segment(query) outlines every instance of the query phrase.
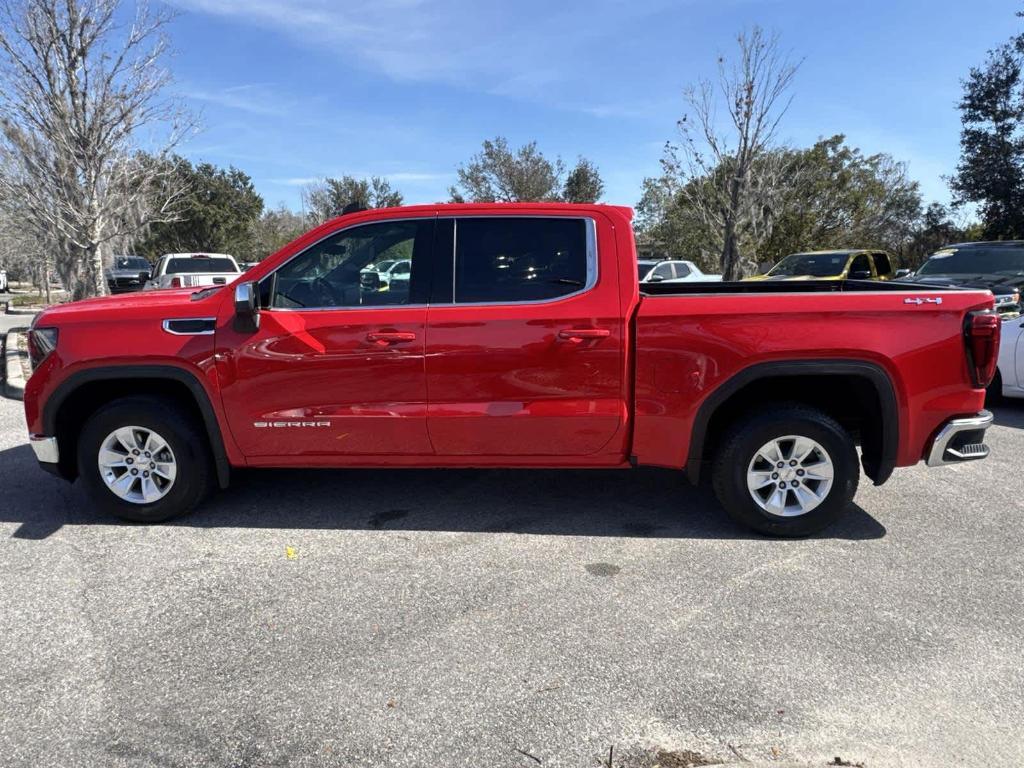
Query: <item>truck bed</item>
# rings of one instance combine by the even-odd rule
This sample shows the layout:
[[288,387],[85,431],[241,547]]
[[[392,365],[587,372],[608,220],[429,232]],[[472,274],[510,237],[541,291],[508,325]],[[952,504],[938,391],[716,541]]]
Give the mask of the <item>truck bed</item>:
[[[952,408],[969,415],[984,405],[984,390],[972,390],[964,357],[963,324],[968,312],[991,307],[991,294],[976,290],[935,288],[893,281],[762,281],[692,284],[651,284],[643,286],[636,314],[634,462],[670,466],[688,465],[693,459],[686,441],[678,438],[698,431],[701,407],[741,372],[787,363],[805,381],[821,375],[806,392],[782,383],[776,390],[762,383],[749,393],[752,402],[773,398],[805,399],[836,388],[842,378],[855,374],[849,364],[872,368],[891,390],[899,426],[899,454],[883,457],[894,466],[910,466],[921,459],[927,443]],[[876,480],[888,474],[869,470]]]

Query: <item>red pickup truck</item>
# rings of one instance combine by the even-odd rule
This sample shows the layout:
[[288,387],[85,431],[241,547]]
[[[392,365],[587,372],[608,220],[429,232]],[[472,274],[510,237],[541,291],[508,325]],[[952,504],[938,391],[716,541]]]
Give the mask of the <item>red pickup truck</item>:
[[[130,520],[159,521],[193,508],[214,486],[227,487],[232,467],[532,467],[617,468],[646,465],[681,469],[695,483],[708,476],[723,506],[738,521],[766,534],[806,535],[833,521],[854,496],[861,470],[878,485],[898,466],[959,462],[986,457],[984,393],[995,369],[1000,327],[990,292],[866,282],[659,283],[639,287],[630,209],[603,205],[477,204],[420,206],[351,213],[314,229],[225,287],[105,297],[51,308],[36,318],[29,340],[35,371],[24,391],[32,447],[43,467],[69,480],[82,479],[98,506]],[[400,259],[411,262],[409,280],[372,280],[378,265]]]

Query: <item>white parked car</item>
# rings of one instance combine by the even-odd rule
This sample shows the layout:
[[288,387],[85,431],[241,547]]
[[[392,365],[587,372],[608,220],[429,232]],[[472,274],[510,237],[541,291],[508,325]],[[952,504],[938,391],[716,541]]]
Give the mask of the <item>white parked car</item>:
[[638,275],[640,284],[666,282],[670,283],[689,282],[719,282],[723,279],[721,275],[710,275],[703,273],[697,265],[691,261],[683,260],[638,260]]
[[164,288],[198,287],[216,285],[223,285],[235,279],[242,271],[233,257],[225,254],[207,253],[176,253],[162,256],[154,269],[153,276],[145,285],[145,290]]
[[411,261],[407,259],[399,259],[395,260],[385,260],[378,263],[369,265],[360,270],[360,280],[362,287],[366,290],[385,290],[403,288],[408,289],[411,272]]
[[990,393],[1015,398],[1024,398],[1024,321],[1019,317],[1002,322],[1001,337],[996,376],[989,388]]

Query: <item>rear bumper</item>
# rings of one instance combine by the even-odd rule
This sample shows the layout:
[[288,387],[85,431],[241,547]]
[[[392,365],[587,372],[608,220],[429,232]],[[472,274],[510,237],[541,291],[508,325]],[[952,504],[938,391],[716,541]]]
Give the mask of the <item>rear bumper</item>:
[[993,424],[993,416],[991,412],[982,409],[976,416],[953,419],[945,423],[933,440],[927,454],[927,465],[932,467],[983,459],[989,455],[989,448],[984,442],[985,431]]

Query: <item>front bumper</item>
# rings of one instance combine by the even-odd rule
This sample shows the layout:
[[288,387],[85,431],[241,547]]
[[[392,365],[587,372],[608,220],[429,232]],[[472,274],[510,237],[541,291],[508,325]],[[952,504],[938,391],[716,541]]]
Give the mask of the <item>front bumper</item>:
[[983,459],[989,455],[989,448],[984,442],[985,431],[993,424],[993,414],[984,409],[974,416],[950,420],[941,428],[933,440],[927,456],[927,465],[932,467]]
[[58,464],[59,460],[59,449],[56,437],[49,437],[38,435],[30,435],[30,444],[35,454],[38,461],[42,464]]

